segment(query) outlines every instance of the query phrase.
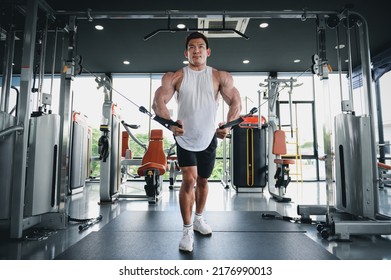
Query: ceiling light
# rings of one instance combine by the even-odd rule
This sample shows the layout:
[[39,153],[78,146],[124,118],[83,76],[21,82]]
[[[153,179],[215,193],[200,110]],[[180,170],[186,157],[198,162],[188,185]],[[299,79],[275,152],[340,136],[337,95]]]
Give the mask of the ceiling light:
[[258,26],[260,26],[260,28],[264,28],[268,27],[268,23],[262,23]]
[[347,59],[344,61],[347,63],[350,61]]
[[130,64],[130,62],[126,60],[125,61],[124,59],[123,64],[128,65]]
[[302,60],[299,59],[296,59],[292,62],[297,63],[298,63]]
[[95,25],[95,29],[98,30],[102,30],[105,28],[101,25]]
[[335,49],[339,49],[337,48],[341,49],[345,47],[345,45],[343,44],[338,45],[340,46],[335,46]]
[[177,27],[177,28],[182,29],[183,29],[187,26],[186,25],[181,23],[182,24],[178,24]]
[[189,61],[185,60],[184,62],[183,60],[183,64],[189,64]]
[[243,60],[243,64],[247,64],[251,62],[248,60]]

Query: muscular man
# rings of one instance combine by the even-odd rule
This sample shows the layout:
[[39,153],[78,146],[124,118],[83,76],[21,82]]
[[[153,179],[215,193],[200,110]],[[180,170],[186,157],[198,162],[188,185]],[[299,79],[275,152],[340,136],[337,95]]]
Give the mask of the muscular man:
[[[166,105],[177,92],[178,122],[182,127],[172,125],[168,128],[173,132],[177,146],[177,158],[182,174],[182,181],[179,196],[180,209],[183,222],[183,236],[179,245],[179,250],[191,252],[193,248],[193,230],[209,236],[212,232],[211,227],[206,223],[202,216],[208,193],[208,180],[213,170],[216,155],[217,137],[223,139],[229,132],[229,128],[221,129],[216,127],[216,115],[218,107],[218,98],[220,94],[229,107],[227,118],[228,122],[239,117],[241,110],[241,101],[239,92],[234,85],[232,76],[227,72],[217,70],[207,65],[207,58],[211,53],[207,38],[201,33],[193,32],[186,39],[184,55],[189,60],[189,65],[175,72],[168,72],[162,78],[161,86],[156,90],[152,108],[160,118],[170,119],[170,115]],[[192,213],[195,202],[195,216],[192,224]]]

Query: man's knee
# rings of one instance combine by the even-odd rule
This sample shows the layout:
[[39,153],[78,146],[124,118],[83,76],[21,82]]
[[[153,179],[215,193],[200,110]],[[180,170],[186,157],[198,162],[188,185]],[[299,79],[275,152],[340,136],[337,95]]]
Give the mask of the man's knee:
[[196,184],[196,173],[194,169],[190,167],[185,167],[183,168],[182,169],[182,186],[187,190],[191,190]]
[[197,178],[197,186],[203,187],[207,186],[208,180],[208,178],[204,178],[199,176]]

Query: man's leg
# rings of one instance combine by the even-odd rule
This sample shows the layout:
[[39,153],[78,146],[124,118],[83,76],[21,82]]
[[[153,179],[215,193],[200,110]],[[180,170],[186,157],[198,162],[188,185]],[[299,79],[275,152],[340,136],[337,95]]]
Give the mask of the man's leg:
[[193,230],[198,232],[204,235],[209,235],[213,232],[212,231],[211,227],[207,224],[202,215],[206,202],[208,194],[208,180],[209,179],[198,176],[197,179],[197,184],[195,193],[196,207],[196,212],[194,218],[193,226]]
[[194,186],[196,185],[197,170],[195,166],[191,166],[189,167],[181,167],[182,177],[182,182],[181,187],[179,193],[179,200],[181,213],[184,225],[190,225],[191,221],[192,211],[195,200]]
[[194,186],[196,182],[196,177],[197,169],[194,165],[190,167],[181,167],[182,173],[182,182],[181,187],[179,193],[179,199],[180,209],[183,221],[183,235],[179,245],[180,250],[189,252],[193,251],[193,225],[191,221],[192,214],[192,210],[195,200]]
[[208,234],[212,233],[212,229],[206,223],[202,217],[202,215],[207,200],[209,188],[208,183],[208,179],[212,174],[216,157],[217,139],[218,138],[214,137],[211,142],[207,149],[197,154],[197,176],[195,196],[196,210],[194,229],[198,231],[203,234]]
[[207,178],[203,178],[198,176],[197,179],[196,189],[195,193],[196,213],[198,214],[202,214],[205,206],[208,194],[209,187],[208,186],[208,180]]

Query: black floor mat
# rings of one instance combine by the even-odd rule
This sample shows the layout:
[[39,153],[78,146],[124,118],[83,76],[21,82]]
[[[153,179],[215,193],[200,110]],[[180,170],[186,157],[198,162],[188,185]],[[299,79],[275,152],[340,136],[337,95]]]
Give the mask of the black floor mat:
[[[305,232],[301,229],[300,225],[286,221],[266,219],[262,218],[262,212],[254,211],[213,211],[204,213],[204,217],[211,226],[214,232],[223,231],[232,232],[239,231],[250,232],[254,231],[259,232]],[[103,231],[134,231],[163,232],[182,231],[182,220],[179,212],[171,211],[126,211],[101,229]],[[266,212],[273,214],[278,216],[277,212]]]
[[92,233],[57,257],[60,260],[333,260],[337,258],[308,237],[302,233],[231,232],[215,232],[208,237],[195,234],[194,243],[194,249],[192,253],[182,253],[178,248],[181,232],[119,232],[101,231]]
[[338,259],[333,255],[307,236],[304,231],[300,229],[300,225],[285,221],[264,219],[261,212],[207,212],[204,216],[213,229],[213,235],[204,237],[196,232],[194,240],[194,249],[192,253],[182,253],[178,247],[182,232],[182,223],[179,213],[171,211],[133,211],[125,212],[97,232],[93,232],[58,256],[56,259],[69,260],[236,260],[321,260]]

